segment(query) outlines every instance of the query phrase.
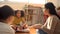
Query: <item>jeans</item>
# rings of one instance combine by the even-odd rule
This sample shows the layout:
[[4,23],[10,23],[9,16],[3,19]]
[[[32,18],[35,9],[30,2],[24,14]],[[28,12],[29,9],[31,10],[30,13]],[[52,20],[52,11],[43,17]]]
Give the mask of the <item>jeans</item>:
[[47,33],[40,29],[39,29],[37,33],[38,34],[47,34]]

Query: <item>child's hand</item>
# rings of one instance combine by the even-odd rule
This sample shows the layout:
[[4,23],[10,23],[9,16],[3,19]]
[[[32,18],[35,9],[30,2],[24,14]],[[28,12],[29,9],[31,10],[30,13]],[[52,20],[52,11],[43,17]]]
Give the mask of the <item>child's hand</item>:
[[25,29],[29,26],[26,24],[24,24],[23,27]]

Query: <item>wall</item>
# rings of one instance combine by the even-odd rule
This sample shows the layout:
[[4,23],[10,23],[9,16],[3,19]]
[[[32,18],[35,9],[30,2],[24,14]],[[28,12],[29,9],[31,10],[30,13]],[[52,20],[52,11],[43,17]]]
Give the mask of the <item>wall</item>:
[[[23,9],[23,8],[26,3],[10,3],[5,0],[7,2],[0,2],[0,7],[2,5],[6,5],[6,4],[10,6],[14,9]],[[48,2],[53,2],[56,7],[59,7],[60,5],[60,0],[45,0]]]
[[8,5],[12,7],[12,8],[16,10],[17,9],[23,10],[24,7],[26,3],[14,3],[4,2],[0,2],[0,7],[4,5]]
[[60,7],[60,0],[56,0],[58,1],[58,7]]
[[[54,3],[54,4],[57,8],[59,5],[58,0],[47,0],[47,2],[51,2]],[[59,1],[60,1],[60,0],[59,0]]]

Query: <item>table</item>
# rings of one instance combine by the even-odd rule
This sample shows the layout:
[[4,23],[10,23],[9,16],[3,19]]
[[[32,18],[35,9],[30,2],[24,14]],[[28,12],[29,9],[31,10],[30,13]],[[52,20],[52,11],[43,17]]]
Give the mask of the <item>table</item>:
[[17,31],[16,34],[29,34],[29,31]]
[[17,31],[16,34],[36,34],[36,29],[32,28],[31,27],[29,31]]
[[36,34],[36,29],[34,28],[30,28],[30,32],[29,30],[30,34]]

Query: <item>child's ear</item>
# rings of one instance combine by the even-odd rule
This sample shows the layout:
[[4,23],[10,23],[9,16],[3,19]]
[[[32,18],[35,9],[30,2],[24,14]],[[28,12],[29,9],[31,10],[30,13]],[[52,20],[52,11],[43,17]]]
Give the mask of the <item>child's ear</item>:
[[14,16],[10,16],[10,18],[9,16],[7,20],[9,24],[13,24],[12,23],[14,20]]

